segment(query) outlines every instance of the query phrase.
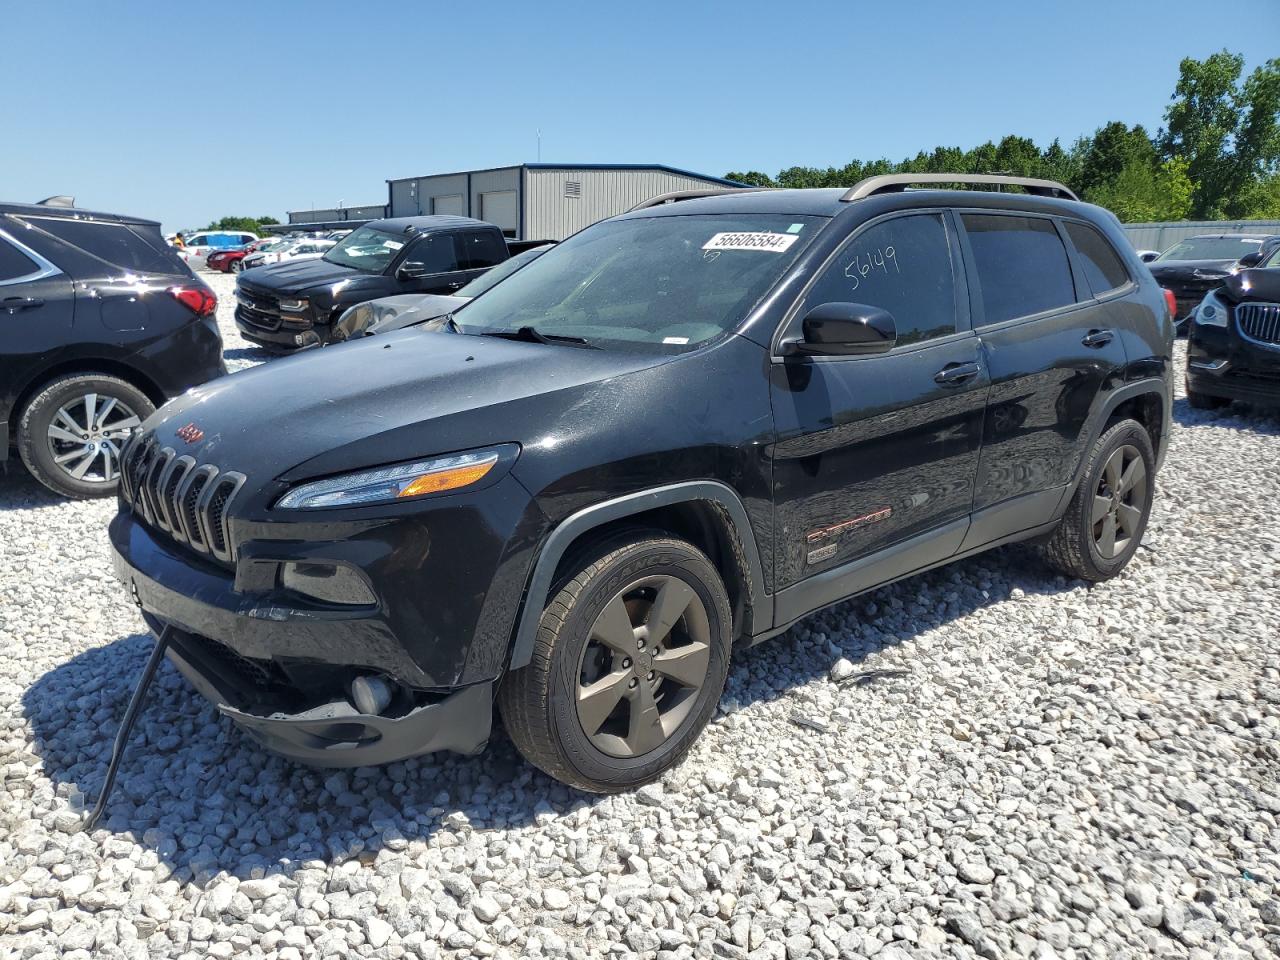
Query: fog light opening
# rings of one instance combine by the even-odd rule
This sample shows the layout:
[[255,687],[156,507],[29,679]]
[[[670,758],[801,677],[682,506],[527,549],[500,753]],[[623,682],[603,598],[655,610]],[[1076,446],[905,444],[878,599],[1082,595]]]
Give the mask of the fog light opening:
[[380,675],[359,675],[352,680],[350,686],[350,698],[357,710],[366,715],[380,715],[388,708],[393,697],[393,687]]

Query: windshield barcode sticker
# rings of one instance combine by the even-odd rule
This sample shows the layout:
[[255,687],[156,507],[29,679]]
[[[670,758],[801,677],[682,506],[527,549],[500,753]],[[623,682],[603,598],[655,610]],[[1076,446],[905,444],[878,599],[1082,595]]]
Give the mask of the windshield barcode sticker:
[[703,245],[702,249],[709,251],[740,250],[756,250],[772,252],[784,252],[798,239],[798,235],[768,232],[723,232],[716,234]]

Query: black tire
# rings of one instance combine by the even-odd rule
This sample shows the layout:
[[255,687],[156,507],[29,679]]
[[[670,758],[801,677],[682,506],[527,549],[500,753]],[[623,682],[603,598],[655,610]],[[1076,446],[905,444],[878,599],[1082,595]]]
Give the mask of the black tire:
[[[17,436],[18,447],[22,460],[35,478],[55,493],[72,498],[98,498],[115,495],[119,476],[107,480],[103,459],[95,458],[85,479],[76,479],[68,469],[56,462],[59,451],[73,448],[50,437],[50,427],[54,425],[60,410],[93,393],[102,401],[114,400],[117,412],[126,407],[140,422],[156,410],[149,398],[132,384],[116,377],[100,373],[80,373],[60,377],[47,384],[26,404],[19,417]],[[117,452],[123,444],[122,439],[113,435],[109,439]],[[102,474],[100,479],[90,479],[97,474]]]
[[[499,690],[498,704],[506,730],[524,758],[551,776],[580,790],[601,793],[619,792],[650,782],[680,761],[709,720],[723,691],[731,650],[731,613],[723,582],[709,559],[692,545],[656,531],[634,531],[611,539],[573,560],[544,608],[531,663],[506,675]],[[611,755],[598,747],[580,720],[578,699],[586,654],[594,642],[591,635],[604,610],[630,586],[647,578],[683,584],[701,604],[696,617],[708,637],[709,654],[705,676],[696,692],[690,690],[684,716],[656,748],[630,756]],[[691,605],[676,623],[686,629]],[[665,686],[657,686],[658,697],[668,696]]]
[[[1117,422],[1106,430],[1091,449],[1083,478],[1061,521],[1048,542],[1040,547],[1041,555],[1049,566],[1067,576],[1097,582],[1109,579],[1120,573],[1130,560],[1140,543],[1148,521],[1153,500],[1156,459],[1149,435],[1143,425],[1131,418]],[[1100,523],[1106,525],[1106,519],[1096,520],[1095,509],[1105,498],[1106,469],[1118,452],[1132,449],[1141,460],[1144,473],[1145,489],[1140,508],[1134,505],[1130,508],[1139,511],[1139,517],[1125,538],[1125,545],[1110,556],[1106,555],[1096,533]],[[1111,533],[1112,543],[1116,546],[1117,531],[1113,525]]]
[[1228,405],[1231,401],[1226,398],[1194,392],[1187,390],[1187,401],[1191,407],[1198,410],[1218,410]]
[[242,272],[243,268],[243,264],[241,259],[231,260],[229,272],[234,273]]

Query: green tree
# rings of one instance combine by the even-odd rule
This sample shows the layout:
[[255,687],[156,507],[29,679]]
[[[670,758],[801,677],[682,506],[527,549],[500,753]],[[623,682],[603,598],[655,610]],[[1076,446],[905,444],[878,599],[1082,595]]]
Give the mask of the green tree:
[[235,216],[225,216],[218,220],[210,223],[206,229],[213,230],[238,230],[261,234],[264,226],[281,222],[270,216],[251,217]]
[[1273,59],[1256,68],[1242,84],[1243,57],[1223,50],[1199,62],[1191,57],[1181,60],[1179,81],[1165,116],[1166,125],[1159,142],[1166,159],[1184,158],[1193,188],[1191,215],[1198,218],[1232,218],[1245,214],[1254,185],[1276,171],[1280,161],[1280,59]]
[[730,172],[725,174],[725,179],[727,179],[753,186],[766,187],[772,187],[776,185],[773,179],[766,174],[756,171],[749,171],[745,172]]

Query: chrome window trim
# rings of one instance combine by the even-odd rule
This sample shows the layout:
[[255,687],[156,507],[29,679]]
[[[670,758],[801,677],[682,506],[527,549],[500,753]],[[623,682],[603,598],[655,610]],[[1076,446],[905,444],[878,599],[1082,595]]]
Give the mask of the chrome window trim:
[[38,269],[31,273],[11,279],[0,279],[0,286],[7,286],[36,281],[64,273],[61,269],[32,249],[18,240],[4,229],[0,229],[0,238],[10,243],[22,253],[36,263]]

